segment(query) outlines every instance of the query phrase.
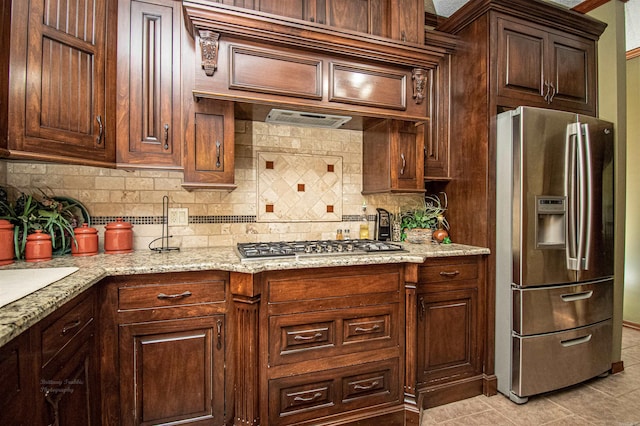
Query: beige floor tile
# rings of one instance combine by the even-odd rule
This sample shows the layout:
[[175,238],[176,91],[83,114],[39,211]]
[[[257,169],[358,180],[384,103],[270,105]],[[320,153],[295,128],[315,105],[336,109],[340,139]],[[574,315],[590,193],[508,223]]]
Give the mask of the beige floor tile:
[[625,369],[630,366],[640,364],[640,344],[635,346],[628,347],[622,349],[622,361],[623,359]]
[[537,396],[531,397],[527,403],[519,405],[511,401],[505,396],[500,394],[487,399],[488,404],[510,420],[515,424],[525,426],[529,425],[534,426],[544,424],[570,416],[572,412],[552,402],[547,398],[543,396]]
[[513,426],[514,424],[495,410],[491,410],[480,413],[472,414],[459,418],[450,420],[441,424],[446,425],[460,425],[495,426]]
[[481,396],[467,399],[425,410],[423,412],[421,425],[423,426],[440,423],[470,415],[476,415],[491,410],[491,408],[486,402],[488,398]]
[[640,365],[633,365],[629,366],[625,366],[625,368],[622,372],[602,378],[592,380],[587,383],[587,385],[607,394],[614,397],[618,397],[623,395],[640,389]]

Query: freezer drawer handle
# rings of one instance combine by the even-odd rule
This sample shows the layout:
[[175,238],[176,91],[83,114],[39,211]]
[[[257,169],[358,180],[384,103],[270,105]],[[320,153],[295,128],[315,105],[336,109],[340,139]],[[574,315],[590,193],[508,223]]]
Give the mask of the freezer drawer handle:
[[590,333],[589,335],[576,338],[562,341],[560,342],[563,347],[569,347],[585,343],[591,340],[592,335]]
[[561,295],[562,300],[565,302],[572,302],[580,300],[588,299],[589,298],[593,295],[593,291],[583,291],[585,292],[581,292],[569,294],[565,294]]

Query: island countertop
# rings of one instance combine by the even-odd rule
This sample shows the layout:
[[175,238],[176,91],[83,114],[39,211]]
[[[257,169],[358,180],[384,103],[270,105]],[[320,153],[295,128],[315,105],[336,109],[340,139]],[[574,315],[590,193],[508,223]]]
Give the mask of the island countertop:
[[63,256],[54,258],[50,261],[36,263],[16,262],[0,269],[8,269],[78,267],[79,270],[64,278],[0,308],[0,346],[5,344],[73,298],[108,276],[189,271],[219,270],[251,274],[274,270],[398,263],[422,263],[432,258],[489,254],[488,248],[456,244],[440,245],[432,244],[414,244],[404,243],[404,247],[406,251],[355,255],[329,255],[293,258],[242,261],[233,247],[194,248],[168,252],[136,251],[126,254],[102,254],[86,257]]

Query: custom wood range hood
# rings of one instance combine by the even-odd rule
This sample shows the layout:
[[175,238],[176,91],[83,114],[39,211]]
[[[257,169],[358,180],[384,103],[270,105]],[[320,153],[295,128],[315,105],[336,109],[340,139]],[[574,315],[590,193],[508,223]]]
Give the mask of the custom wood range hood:
[[236,101],[236,113],[261,121],[273,107],[294,110],[355,116],[344,128],[355,128],[362,125],[362,117],[390,118],[419,122],[427,121],[434,112],[434,85],[438,80],[435,74],[445,59],[456,49],[456,37],[436,31],[426,30],[424,39],[427,43],[412,43],[375,35],[203,0],[191,0],[182,2],[187,29],[195,40],[196,69],[193,84],[194,99],[208,98]]

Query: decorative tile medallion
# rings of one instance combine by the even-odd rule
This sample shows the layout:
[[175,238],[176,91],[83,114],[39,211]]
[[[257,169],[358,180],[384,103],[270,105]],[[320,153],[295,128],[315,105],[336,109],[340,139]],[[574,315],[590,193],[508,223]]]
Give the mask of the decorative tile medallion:
[[257,207],[257,222],[299,221],[342,221],[342,187],[343,183],[342,168],[342,157],[319,155],[310,155],[269,152],[258,152]]

